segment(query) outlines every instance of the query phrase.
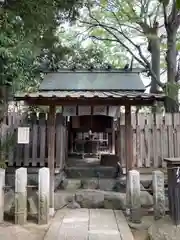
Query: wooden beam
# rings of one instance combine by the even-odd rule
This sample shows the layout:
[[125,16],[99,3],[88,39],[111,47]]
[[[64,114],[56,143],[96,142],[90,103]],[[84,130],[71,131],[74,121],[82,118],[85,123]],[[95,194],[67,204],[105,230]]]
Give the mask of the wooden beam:
[[54,214],[54,171],[55,153],[55,125],[56,109],[55,105],[50,105],[49,107],[48,132],[48,166],[50,170],[50,201],[49,205],[50,209],[50,216],[53,216]]
[[126,173],[133,168],[133,139],[132,135],[131,118],[131,105],[126,105],[125,108],[125,151],[126,167]]
[[154,104],[155,100],[156,99],[115,99],[117,98],[111,99],[102,99],[100,98],[96,99],[92,99],[86,98],[88,99],[82,98],[77,99],[71,98],[67,99],[49,98],[42,98],[38,97],[40,98],[28,98],[24,99],[25,102],[30,105],[42,105],[47,106],[51,105],[66,106],[73,106],[77,105],[92,106],[106,105],[107,106],[123,106],[127,105],[136,106],[151,106]]

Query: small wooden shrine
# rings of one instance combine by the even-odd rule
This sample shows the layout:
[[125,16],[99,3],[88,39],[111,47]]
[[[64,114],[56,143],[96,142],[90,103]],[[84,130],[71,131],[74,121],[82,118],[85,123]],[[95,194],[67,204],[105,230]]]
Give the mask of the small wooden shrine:
[[39,88],[39,91],[34,93],[21,93],[16,95],[16,100],[23,100],[30,105],[45,105],[49,106],[49,120],[50,124],[49,129],[49,148],[48,155],[50,166],[54,161],[55,122],[56,112],[56,106],[62,106],[62,114],[65,118],[68,134],[68,139],[67,143],[68,155],[72,154],[85,156],[86,154],[91,155],[96,155],[99,157],[103,154],[116,154],[116,137],[115,132],[116,128],[114,119],[118,119],[120,106],[125,106],[125,142],[126,168],[129,169],[133,168],[133,161],[131,123],[131,106],[151,106],[157,101],[164,101],[166,95],[160,94],[152,94],[144,93],[145,88],[141,79],[139,71],[135,69],[131,70],[106,69],[82,70],[72,70],[62,69],[61,71],[46,74],[44,79]]
[[118,118],[119,106],[125,106],[125,144],[126,170],[133,169],[133,143],[131,123],[131,106],[151,106],[157,101],[164,101],[166,95],[160,94],[151,94],[145,93],[145,88],[141,79],[139,71],[135,69],[129,70],[110,69],[72,70],[63,69],[58,72],[47,73],[37,92],[33,93],[23,93],[15,95],[16,100],[22,100],[31,105],[44,105],[49,106],[49,115],[48,164],[50,168],[51,180],[51,186],[53,184],[55,153],[55,128],[56,106],[62,106],[62,116],[66,117],[68,132],[68,150],[69,154],[80,154],[84,157],[85,154],[95,154],[99,156],[106,153],[116,155],[115,146],[115,130],[114,119]]
[[[94,115],[90,113],[90,115],[84,115],[70,118],[69,127],[68,132],[70,133],[68,135],[72,137],[69,140],[69,155],[71,154],[75,154],[79,155],[80,153],[83,157],[86,155],[93,156],[95,155],[99,157],[103,154],[113,154],[111,153],[116,154],[115,153],[112,148],[113,146],[113,141],[115,140],[112,135],[113,129],[113,117],[101,115]],[[103,109],[105,107],[102,107],[102,111]],[[106,106],[105,109],[106,111]]]

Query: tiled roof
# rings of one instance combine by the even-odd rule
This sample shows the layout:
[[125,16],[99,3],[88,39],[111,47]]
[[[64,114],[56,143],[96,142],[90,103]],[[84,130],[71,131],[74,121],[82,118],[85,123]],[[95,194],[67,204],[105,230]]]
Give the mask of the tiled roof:
[[84,98],[87,99],[97,98],[104,99],[116,99],[143,100],[162,100],[162,102],[165,98],[165,94],[160,94],[144,93],[136,91],[38,91],[40,92],[32,93],[24,93],[16,94],[15,99],[20,100],[25,100],[29,98],[35,98],[33,99],[42,98],[47,98],[74,99]]
[[73,91],[73,90],[78,91],[106,91],[110,90],[114,91],[118,90],[129,91],[145,91],[145,88],[140,76],[139,72],[114,70],[106,71],[108,70],[92,70],[94,71],[86,70],[73,71],[71,70],[63,70],[59,72],[47,73],[44,78],[44,79],[40,85],[39,91],[51,91],[55,90]]

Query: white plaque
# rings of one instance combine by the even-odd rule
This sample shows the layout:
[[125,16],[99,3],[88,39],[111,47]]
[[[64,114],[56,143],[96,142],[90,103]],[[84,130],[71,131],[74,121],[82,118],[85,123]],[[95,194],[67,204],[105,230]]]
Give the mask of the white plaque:
[[29,127],[18,127],[18,140],[17,140],[19,144],[29,144],[29,130],[30,132]]

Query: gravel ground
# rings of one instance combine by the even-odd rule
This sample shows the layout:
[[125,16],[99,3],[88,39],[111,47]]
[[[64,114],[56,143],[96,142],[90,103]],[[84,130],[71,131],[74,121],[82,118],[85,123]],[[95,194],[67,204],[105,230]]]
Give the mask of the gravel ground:
[[36,225],[38,224],[29,223],[22,227],[23,226],[19,226],[12,224],[4,222],[3,224],[0,224],[0,239],[5,240],[43,240],[44,238],[44,236],[49,226],[48,225],[42,226]]

